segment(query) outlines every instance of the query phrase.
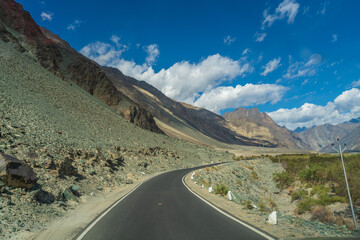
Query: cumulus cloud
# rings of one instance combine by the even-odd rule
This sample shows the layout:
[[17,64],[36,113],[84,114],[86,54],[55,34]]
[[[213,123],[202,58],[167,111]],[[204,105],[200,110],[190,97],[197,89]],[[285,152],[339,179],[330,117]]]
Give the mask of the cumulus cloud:
[[75,20],[75,21],[67,26],[67,30],[71,30],[73,31],[77,28],[81,26],[79,25],[83,22],[79,20]]
[[267,33],[262,33],[256,32],[254,36],[255,37],[255,41],[257,42],[261,42],[264,41],[265,37],[266,37]]
[[274,104],[282,99],[284,93],[286,92],[287,88],[279,85],[273,84],[261,84],[259,85],[247,84],[243,86],[239,85],[234,87],[230,86],[222,86],[215,88],[208,92],[204,93],[194,102],[195,106],[202,107],[217,113],[220,113],[220,110],[231,108],[244,107],[257,105],[262,104],[269,102]]
[[306,77],[313,76],[317,73],[317,67],[321,62],[322,58],[320,54],[312,54],[308,60],[308,61],[297,62],[291,63],[292,62],[292,58],[290,55],[289,58],[290,64],[287,70],[286,74],[283,75],[284,78],[291,79],[302,77]]
[[235,37],[228,36],[224,38],[224,43],[228,45],[232,45],[230,44],[236,40],[236,37]]
[[270,61],[264,66],[263,65],[264,70],[265,71],[261,73],[262,76],[266,76],[268,73],[272,72],[277,69],[280,65],[281,57],[277,58],[276,58]]
[[55,14],[49,11],[47,12],[42,12],[41,15],[40,15],[43,21],[52,21],[54,15]]
[[122,53],[128,49],[128,47],[119,43],[120,39],[112,36],[111,41],[117,45],[107,43],[97,42],[89,44],[80,50],[82,54],[92,59],[100,64],[117,68],[126,75],[131,76],[137,79],[146,81],[157,88],[169,97],[192,104],[202,93],[207,92],[224,83],[230,82],[237,77],[243,77],[248,73],[252,71],[252,67],[244,58],[237,60],[222,56],[218,54],[211,55],[197,63],[186,61],[177,62],[172,66],[167,69],[162,69],[158,72],[155,72],[152,66],[156,61],[160,53],[158,45],[154,44],[144,47],[147,54],[144,64],[138,64],[131,60],[126,60],[122,57]]
[[264,20],[262,22],[262,29],[265,29],[265,27],[269,27],[277,20],[281,20],[287,17],[287,21],[289,24],[294,22],[296,16],[298,12],[300,6],[301,5],[295,1],[297,0],[284,0],[284,1],[280,3],[273,14],[269,14],[269,9],[266,9],[263,13]]
[[351,90],[345,91],[340,95],[332,102],[329,102],[324,106],[307,103],[303,104],[300,108],[284,109],[283,108],[273,112],[268,113],[273,119],[276,122],[280,125],[283,125],[292,130],[298,127],[310,127],[324,124],[328,123],[335,124],[344,122],[360,116],[360,90],[357,88],[352,88]]

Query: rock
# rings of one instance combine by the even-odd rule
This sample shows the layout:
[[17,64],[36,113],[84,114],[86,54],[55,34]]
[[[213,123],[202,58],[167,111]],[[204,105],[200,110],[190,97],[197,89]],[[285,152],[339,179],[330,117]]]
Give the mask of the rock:
[[74,196],[71,191],[70,192],[68,188],[66,188],[63,192],[63,197],[68,201],[73,199],[74,197]]
[[15,187],[21,187],[29,189],[33,187],[37,180],[36,175],[30,165],[26,164],[26,163],[15,158],[0,152],[0,178],[5,185]]
[[51,204],[55,202],[55,196],[52,194],[48,192],[41,189],[37,191],[34,196],[35,200],[41,203],[46,204]]
[[77,192],[79,190],[79,186],[75,185],[71,185],[71,189],[73,192]]

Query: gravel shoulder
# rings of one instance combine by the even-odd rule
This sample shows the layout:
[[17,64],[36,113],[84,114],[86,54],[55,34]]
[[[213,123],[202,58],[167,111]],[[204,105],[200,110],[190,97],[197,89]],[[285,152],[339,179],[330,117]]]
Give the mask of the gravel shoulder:
[[[337,225],[323,223],[316,221],[311,221],[305,216],[300,217],[294,213],[296,206],[287,193],[278,189],[272,179],[272,172],[281,171],[280,164],[273,163],[268,159],[258,159],[254,160],[245,160],[224,165],[196,170],[186,176],[185,182],[191,189],[202,197],[216,206],[230,213],[237,218],[281,239],[297,239],[322,237],[344,239],[348,237],[353,237],[352,232]],[[232,200],[229,200],[227,196],[223,196],[218,194],[210,193],[208,189],[211,186],[214,190],[218,184],[226,185],[232,193]],[[273,210],[277,211],[277,219],[278,223],[275,225],[268,223],[268,216]],[[260,203],[261,201],[264,209],[261,211]]]

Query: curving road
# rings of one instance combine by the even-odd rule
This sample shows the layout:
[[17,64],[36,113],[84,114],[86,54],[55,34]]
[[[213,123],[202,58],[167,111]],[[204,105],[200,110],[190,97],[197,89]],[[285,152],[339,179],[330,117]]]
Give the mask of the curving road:
[[151,179],[145,182],[129,195],[120,201],[105,215],[97,219],[80,233],[75,239],[94,240],[94,239],[119,240],[217,240],[237,240],[242,239],[246,240],[257,239],[274,239],[262,233],[253,231],[219,212],[198,198],[185,187],[182,180],[183,176],[197,168],[172,171],[162,174]]

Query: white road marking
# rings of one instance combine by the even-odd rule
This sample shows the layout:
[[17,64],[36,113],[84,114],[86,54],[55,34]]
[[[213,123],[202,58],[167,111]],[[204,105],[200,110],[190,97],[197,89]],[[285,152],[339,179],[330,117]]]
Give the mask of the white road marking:
[[[77,240],[81,240],[91,229],[97,223],[109,212],[119,203],[123,200],[129,195],[136,190],[139,186],[143,184],[145,182],[143,182],[138,185],[132,190],[121,198],[116,202],[107,210],[96,219],[92,224],[88,226],[78,238],[75,239]],[[150,180],[149,178],[147,181]]]
[[233,220],[239,223],[253,231],[260,235],[269,240],[275,240],[275,239],[260,231],[244,222],[228,214],[217,207],[203,198],[188,187],[184,180],[186,176],[190,174],[191,173],[187,173],[182,179],[182,181],[184,185],[187,189],[201,200],[219,212]]

